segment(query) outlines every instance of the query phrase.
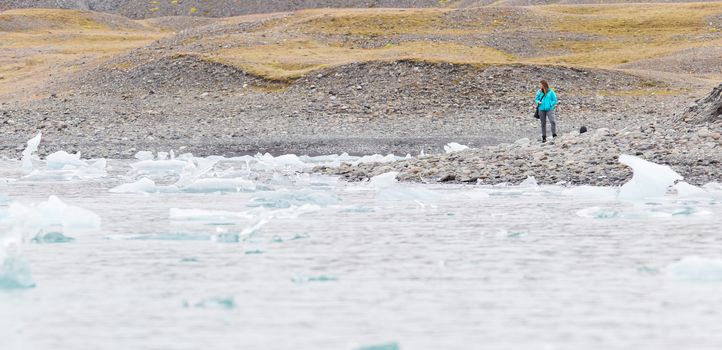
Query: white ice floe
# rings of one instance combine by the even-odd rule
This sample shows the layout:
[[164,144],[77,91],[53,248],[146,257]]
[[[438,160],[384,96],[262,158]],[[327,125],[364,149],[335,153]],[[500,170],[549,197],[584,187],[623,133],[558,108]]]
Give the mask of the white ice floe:
[[175,185],[161,186],[157,185],[153,180],[144,177],[132,183],[122,184],[110,189],[109,192],[116,193],[175,193],[180,191]]
[[80,207],[69,205],[63,202],[57,196],[50,196],[48,200],[40,203],[30,205],[26,205],[16,202],[11,203],[8,209],[10,220],[14,220],[23,227],[24,231],[33,233],[44,229],[56,227],[65,230],[75,231],[80,230],[96,230],[100,228],[101,222],[101,218],[96,214],[89,210]]
[[22,153],[21,168],[28,174],[22,177],[21,181],[58,181],[81,180],[95,179],[103,177],[107,175],[106,168],[106,159],[86,160],[81,159],[80,153],[73,154],[63,151],[58,151],[48,155],[44,161],[35,155],[42,136],[40,132],[38,135],[27,142],[27,146]]
[[279,208],[301,207],[305,205],[315,205],[323,207],[339,204],[340,200],[335,195],[322,191],[317,191],[305,189],[303,190],[293,190],[281,189],[271,192],[264,192],[254,197],[248,202],[247,206],[252,207]]
[[21,253],[22,241],[14,237],[10,237],[7,233],[0,233],[0,289],[7,289],[30,288],[35,286],[32,276],[29,264],[24,259]]
[[668,166],[647,161],[637,157],[628,155],[621,155],[619,159],[621,163],[631,167],[633,170],[633,176],[631,180],[626,183],[620,188],[618,198],[622,200],[631,201],[638,201],[648,199],[674,198],[701,199],[709,199],[720,197],[714,189],[714,183],[703,187],[698,187],[683,181],[683,177]]
[[538,188],[539,186],[534,176],[528,176],[527,178],[520,183],[517,187],[522,188]]
[[667,266],[665,269],[666,276],[671,279],[695,282],[722,282],[722,258],[710,258],[695,256],[688,256]]
[[252,192],[256,190],[256,186],[253,181],[241,178],[201,178],[179,187],[180,191],[191,193],[205,193],[228,192]]
[[148,151],[138,151],[133,157],[141,161],[153,160],[155,158],[152,152]]
[[30,171],[33,167],[33,162],[40,159],[34,154],[37,150],[40,143],[42,137],[42,133],[38,132],[36,136],[31,139],[27,141],[27,146],[22,152],[22,166],[23,170]]
[[101,220],[99,216],[91,211],[76,206],[68,205],[55,196],[50,196],[48,200],[39,203],[25,204],[16,201],[12,202],[6,209],[0,209],[0,231],[5,232],[0,237],[10,237],[23,241],[35,241],[39,243],[57,243],[73,241],[72,235],[81,234],[96,231],[100,228]]
[[452,142],[444,146],[445,153],[450,153],[457,152],[469,149],[469,147],[468,146],[457,143]]
[[389,172],[372,177],[369,181],[371,185],[377,188],[381,188],[390,187],[398,183],[397,177],[400,172]]
[[671,186],[675,185],[675,182],[682,180],[684,178],[666,165],[661,165],[630,155],[620,155],[619,161],[633,169],[633,178],[622,186],[619,193],[619,198],[623,200],[642,200],[646,198],[656,198],[663,197],[668,191]]
[[577,216],[585,218],[600,219],[655,219],[681,217],[693,217],[706,216],[712,214],[708,211],[699,209],[693,206],[687,205],[668,204],[664,205],[657,204],[652,206],[642,205],[637,205],[627,208],[619,209],[621,208],[598,207],[598,206],[581,209],[576,212]]

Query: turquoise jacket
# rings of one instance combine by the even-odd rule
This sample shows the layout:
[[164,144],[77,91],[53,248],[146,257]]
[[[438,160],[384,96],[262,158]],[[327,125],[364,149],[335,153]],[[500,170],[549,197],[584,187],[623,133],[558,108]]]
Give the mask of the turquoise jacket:
[[539,105],[539,110],[546,111],[553,110],[557,102],[557,98],[555,92],[550,88],[547,94],[542,98],[543,94],[541,90],[537,91],[535,99],[535,103]]

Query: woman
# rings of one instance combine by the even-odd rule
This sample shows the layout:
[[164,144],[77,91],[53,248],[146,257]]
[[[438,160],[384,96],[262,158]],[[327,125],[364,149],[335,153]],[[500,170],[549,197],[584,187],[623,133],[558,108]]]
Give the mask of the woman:
[[539,112],[539,118],[541,123],[542,137],[542,142],[546,142],[546,122],[548,117],[551,127],[552,137],[557,137],[556,132],[556,123],[554,111],[554,107],[557,102],[556,96],[553,90],[549,88],[548,83],[544,80],[540,80],[540,89],[536,92],[535,103]]

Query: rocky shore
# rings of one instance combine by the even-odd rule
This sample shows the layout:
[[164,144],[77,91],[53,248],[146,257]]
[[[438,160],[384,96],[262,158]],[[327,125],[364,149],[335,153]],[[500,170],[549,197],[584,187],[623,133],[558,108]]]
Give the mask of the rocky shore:
[[350,181],[362,181],[374,176],[392,171],[399,172],[397,180],[410,182],[477,183],[487,184],[518,183],[533,175],[539,184],[606,185],[620,185],[629,180],[632,174],[631,169],[619,163],[618,158],[621,154],[634,155],[653,162],[669,165],[690,183],[698,185],[722,181],[722,84],[707,97],[673,121],[619,129],[598,128],[585,133],[569,132],[546,143],[521,139],[513,143],[437,155],[422,156],[392,163],[375,163],[354,165],[344,164],[338,168],[319,167],[313,170],[323,173],[340,175]]
[[[560,132],[569,133],[584,125],[590,128],[645,125],[673,112],[678,107],[694,101],[687,93],[637,96],[624,93],[650,84],[656,89],[669,89],[666,84],[615,71],[551,66],[509,65],[481,67],[406,61],[359,63],[327,69],[275,89],[270,83],[233,68],[188,57],[151,60],[128,71],[102,67],[84,76],[48,89],[46,97],[28,102],[0,103],[0,132],[7,136],[0,140],[0,154],[15,158],[27,140],[41,130],[45,136],[39,154],[44,155],[61,149],[71,152],[82,152],[85,157],[131,158],[138,150],[191,152],[199,156],[218,155],[230,156],[261,152],[317,155],[347,152],[354,155],[376,154],[439,153],[445,143],[458,142],[474,147],[490,146],[523,138],[534,138],[539,131],[531,106],[535,80],[554,76],[554,87],[561,99],[558,113]],[[598,91],[609,91],[609,95],[599,95]]]

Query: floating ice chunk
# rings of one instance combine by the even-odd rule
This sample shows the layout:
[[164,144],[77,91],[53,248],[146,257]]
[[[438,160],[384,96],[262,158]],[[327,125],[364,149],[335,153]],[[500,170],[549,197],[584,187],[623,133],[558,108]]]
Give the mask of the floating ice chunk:
[[50,196],[47,201],[39,203],[36,208],[34,222],[30,225],[41,225],[46,226],[55,225],[59,225],[64,228],[77,229],[91,229],[95,230],[100,228],[101,222],[101,218],[93,212],[80,207],[69,205],[64,203],[57,196]]
[[109,235],[104,238],[111,240],[148,240],[171,241],[207,241],[211,240],[211,236],[206,233],[172,233],[156,233],[134,234]]
[[681,182],[676,183],[672,188],[678,197],[699,197],[704,198],[712,195],[706,191],[702,188],[695,186],[683,181],[679,181]]
[[202,178],[181,187],[182,192],[199,193],[228,192],[250,192],[256,190],[256,186],[252,181],[241,178]]
[[48,169],[54,170],[58,170],[63,169],[66,165],[76,167],[85,167],[89,165],[81,159],[81,153],[71,154],[64,151],[59,151],[51,154],[46,157],[46,165]]
[[22,237],[17,234],[20,233],[14,230],[8,231],[0,232],[0,289],[31,288],[35,286],[32,277],[29,266],[23,258],[21,254],[22,242]]
[[444,146],[445,153],[450,153],[462,151],[468,149],[469,149],[469,147],[465,145],[460,145],[462,144],[452,142]]
[[539,187],[539,186],[534,176],[529,176],[519,184],[518,187],[527,188],[535,188]]
[[75,240],[74,238],[65,236],[62,232],[49,232],[47,233],[40,233],[35,236],[32,240],[32,242],[37,243],[66,243],[71,242]]
[[609,208],[593,207],[582,209],[576,212],[577,216],[585,218],[602,219],[639,219],[662,218],[709,215],[710,212],[696,209],[690,206],[679,206],[675,205],[669,206],[661,205],[663,206],[656,205],[654,206],[637,206],[623,210]]
[[27,141],[27,146],[22,152],[22,168],[27,171],[32,170],[33,166],[33,160],[38,160],[38,157],[33,154],[37,151],[40,142],[42,137],[42,133],[38,132],[36,136],[31,139]]
[[388,187],[398,184],[397,175],[398,177],[399,172],[389,172],[372,177],[369,182],[371,185],[377,188],[381,188]]
[[187,161],[177,182],[176,181],[176,186],[183,187],[191,184],[199,179],[203,176],[211,171],[219,161],[221,158],[213,157],[208,158],[199,158]]
[[186,300],[183,301],[182,306],[185,308],[191,308],[189,307],[212,309],[233,310],[236,306],[236,304],[233,297],[209,297],[196,302],[190,302]]
[[154,158],[154,156],[152,152],[148,151],[138,151],[133,157],[141,161],[149,160],[153,160]]
[[694,256],[689,256],[667,266],[665,270],[667,277],[674,279],[680,280],[702,282],[718,282],[722,281],[722,259],[716,259]]
[[329,282],[338,281],[338,278],[331,276],[324,275],[320,275],[318,276],[296,276],[291,278],[291,281],[295,283],[302,284],[308,283],[311,282]]
[[351,162],[352,165],[356,165],[366,163],[388,163],[396,161],[401,159],[403,159],[392,154],[390,154],[383,156],[379,154],[374,155],[369,155],[361,157],[356,160]]
[[397,342],[392,342],[390,343],[381,344],[375,345],[361,346],[354,349],[355,350],[399,350],[400,348]]
[[312,204],[324,207],[326,206],[338,204],[340,200],[334,195],[323,192],[308,190],[298,190],[294,191],[288,190],[277,190],[277,191],[260,194],[250,200],[247,206],[252,207],[279,208],[299,207],[308,204]]
[[26,261],[19,256],[5,255],[0,252],[0,289],[13,289],[32,288],[36,286],[33,280],[29,265]]
[[110,189],[109,192],[116,193],[148,193],[159,192],[159,188],[153,180],[144,177],[132,183],[124,184],[115,187]]
[[669,187],[674,185],[676,181],[682,180],[684,178],[674,171],[668,166],[656,164],[631,155],[622,155],[618,158],[621,163],[630,167],[633,169],[633,178],[622,186],[619,193],[619,198],[625,200],[639,200],[652,197],[662,197],[666,194]]

